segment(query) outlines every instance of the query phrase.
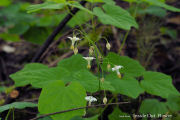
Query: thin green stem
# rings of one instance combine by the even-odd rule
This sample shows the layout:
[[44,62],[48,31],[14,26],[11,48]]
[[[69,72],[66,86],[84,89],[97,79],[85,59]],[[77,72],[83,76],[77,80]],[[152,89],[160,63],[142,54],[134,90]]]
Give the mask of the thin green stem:
[[11,112],[11,110],[10,108],[6,116],[5,120],[8,120],[8,118]]
[[129,34],[129,31],[131,30],[128,30],[125,35],[122,43],[118,52],[120,54],[126,42],[127,38]]
[[[128,30],[125,35],[122,43],[118,52],[120,54],[125,44],[130,31],[131,30]],[[138,6],[140,2],[139,1],[136,5],[133,15],[134,18],[136,18],[136,17]],[[131,4],[130,3],[130,5],[131,5]]]

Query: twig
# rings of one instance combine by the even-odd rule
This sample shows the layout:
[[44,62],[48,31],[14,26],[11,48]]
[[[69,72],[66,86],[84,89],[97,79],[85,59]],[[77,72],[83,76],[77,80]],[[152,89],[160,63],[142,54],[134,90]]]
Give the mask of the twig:
[[[43,45],[40,49],[35,55],[31,61],[32,62],[39,62],[39,59],[43,53],[49,46],[53,41],[54,39],[57,35],[64,27],[67,23],[72,17],[72,15],[74,15],[80,10],[78,8],[74,8],[74,9],[70,11],[70,12],[63,20],[63,22],[62,20],[58,26],[47,39]],[[81,1],[80,3],[83,7],[85,5],[86,1]]]
[[67,110],[56,112],[42,115],[38,117],[36,117],[32,119],[29,120],[36,120],[40,118],[41,118],[52,115],[59,114],[72,111],[86,108],[100,107],[112,105],[127,104],[130,102],[120,102],[118,103],[113,103],[105,104],[91,105],[93,106],[80,107]]

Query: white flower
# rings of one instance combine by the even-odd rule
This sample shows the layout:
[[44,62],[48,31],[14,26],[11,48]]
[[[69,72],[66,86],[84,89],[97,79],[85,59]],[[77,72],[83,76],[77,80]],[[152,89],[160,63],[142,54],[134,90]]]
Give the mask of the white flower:
[[74,47],[75,42],[81,40],[81,39],[75,36],[71,37],[67,37],[72,41],[71,49],[75,48]]
[[98,100],[94,97],[92,96],[86,96],[85,99],[86,100],[89,102],[89,107],[91,104],[91,102],[94,102]]
[[87,60],[88,63],[87,68],[89,68],[90,70],[91,66],[91,61],[96,58],[92,57],[82,57],[86,60]]
[[94,97],[92,96],[86,96],[85,99],[86,100],[90,102],[94,102],[98,100]]
[[119,69],[122,69],[124,67],[120,65],[116,65],[114,66],[116,67],[112,68],[112,71],[116,71],[119,78],[121,78],[121,73],[120,75]]

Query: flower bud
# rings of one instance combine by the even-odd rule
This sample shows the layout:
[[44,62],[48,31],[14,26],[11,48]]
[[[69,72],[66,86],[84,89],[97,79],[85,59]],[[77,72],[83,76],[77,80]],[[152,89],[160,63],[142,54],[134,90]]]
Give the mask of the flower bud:
[[121,80],[122,76],[121,73],[119,73],[117,74],[118,78],[120,78]]
[[99,80],[103,83],[104,82],[104,78],[103,77]]
[[70,48],[72,50],[74,50],[74,46],[72,44]]
[[78,53],[78,49],[76,48],[74,48],[74,54],[76,55]]
[[111,46],[109,42],[106,43],[106,47],[109,51],[111,47]]
[[93,55],[94,51],[94,47],[92,45],[89,49],[89,55]]
[[103,103],[106,104],[107,104],[107,98],[105,96],[103,99]]
[[109,72],[111,69],[111,65],[109,64],[107,64],[107,68]]

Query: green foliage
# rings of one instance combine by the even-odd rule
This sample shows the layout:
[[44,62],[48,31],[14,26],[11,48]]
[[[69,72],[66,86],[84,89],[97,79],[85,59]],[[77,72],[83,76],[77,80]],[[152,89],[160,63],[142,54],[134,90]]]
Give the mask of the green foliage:
[[113,0],[103,0],[106,4],[115,5],[115,1]]
[[85,0],[92,3],[100,2],[101,3],[105,1],[103,0]]
[[171,77],[162,73],[157,72],[153,72],[147,71],[148,72],[144,72],[143,76],[144,78],[145,79],[141,81],[141,85],[147,93],[149,93],[153,95],[161,96],[163,98],[169,98],[167,97],[171,94],[177,95],[180,95],[179,93],[174,86],[173,86]]
[[140,113],[145,114],[151,114],[156,116],[157,118],[158,116],[158,114],[162,114],[163,115],[167,113],[168,111],[168,110],[165,103],[161,102],[157,101],[159,100],[153,99],[147,99],[143,101],[140,108]]
[[87,118],[83,118],[78,116],[72,118],[71,120],[98,120],[98,115],[95,115],[95,116]]
[[[35,63],[29,64],[26,65],[23,70],[11,75],[10,77],[15,81],[15,86],[23,86],[28,84],[32,84],[32,86],[41,88],[45,85],[48,84],[53,81],[60,80],[64,81],[66,83],[73,82],[71,81],[76,81],[80,83],[88,92],[94,92],[98,90],[99,88],[99,82],[98,78],[91,73],[89,71],[86,67],[87,65],[87,61],[83,59],[81,55],[75,55],[67,59],[65,59],[60,62],[59,62],[58,66],[53,68],[49,68],[46,66],[42,64]],[[103,85],[104,89],[111,90],[113,89],[111,85],[107,82],[104,82]]]
[[1,0],[0,4],[0,8],[1,6],[5,7],[3,6],[8,6],[11,2],[11,0]]
[[176,12],[180,12],[180,9],[169,5],[165,3],[165,0],[123,0],[131,3],[134,2],[140,3],[144,2],[149,4],[155,6],[161,7],[170,11]]
[[0,34],[0,38],[1,38],[7,41],[11,41],[15,42],[20,41],[20,37],[19,36],[15,34],[1,33]]
[[5,91],[6,89],[7,88],[2,86],[2,88],[0,85],[0,93]]
[[112,53],[111,52],[107,55],[108,56],[104,58],[103,64],[103,68],[107,71],[107,64],[110,64],[113,68],[115,64],[116,65],[120,65],[123,66],[123,69],[120,69],[120,73],[122,73],[126,75],[134,77],[138,77],[142,75],[145,70],[140,64],[139,62],[130,58],[126,56],[119,56],[118,54]]
[[[86,96],[86,92],[85,90],[79,83],[75,82],[71,82],[70,85],[66,86],[64,84],[62,81],[54,81],[43,88],[39,99],[38,106],[38,110],[39,110],[41,114],[45,114],[55,112],[66,110],[79,107],[82,107],[86,105],[85,96]],[[68,120],[75,116],[82,116],[84,113],[84,109],[80,109],[82,110],[71,111],[66,113],[54,115],[50,116],[54,119],[52,120]]]
[[173,39],[177,39],[177,34],[178,36],[177,30],[168,28],[166,27],[161,27],[160,29],[161,33],[169,36]]
[[122,77],[124,78],[120,79],[119,79],[116,74],[110,73],[112,74],[107,75],[105,79],[106,80],[110,82],[115,89],[115,92],[118,93],[129,96],[129,97],[136,98],[142,93],[145,91],[140,87],[140,86],[138,81],[132,77],[126,76],[126,75]]
[[[46,29],[41,27],[31,27],[23,36],[26,40],[32,43],[39,44],[41,44],[45,41],[49,34],[50,33],[49,30]],[[42,21],[41,23],[37,24],[37,26],[39,26],[43,24]],[[34,37],[35,36],[37,37]]]
[[27,107],[35,107],[38,105],[33,103],[27,102],[15,102],[13,103],[1,106],[0,107],[0,113],[9,109],[23,109]]
[[[158,113],[165,114],[169,111],[176,111],[180,110],[180,94],[173,85],[171,77],[167,75],[157,72],[145,71],[144,67],[137,61],[126,56],[120,56],[117,54],[110,52],[103,60],[103,62],[97,63],[99,68],[102,68],[102,73],[93,74],[87,67],[88,62],[80,55],[78,54],[60,61],[56,67],[49,68],[48,66],[37,63],[26,64],[22,70],[15,73],[9,76],[14,80],[16,88],[30,84],[36,88],[42,88],[42,89],[38,103],[38,109],[41,115],[86,106],[86,93],[91,94],[102,91],[102,89],[106,97],[106,90],[111,94],[121,94],[129,97],[135,99],[141,94],[145,92],[154,95],[159,96],[166,99],[166,102],[160,102],[154,99],[147,99],[142,102],[140,109],[140,113],[149,114],[147,113],[156,114]],[[74,0],[70,1],[64,0],[47,0],[43,3],[29,6],[28,3],[12,5],[8,5],[11,1],[4,1],[0,2],[0,6],[8,6],[0,9],[0,26],[6,29],[6,31],[0,34],[1,39],[15,41],[20,41],[20,36],[26,40],[40,45],[48,36],[50,32],[52,32],[54,26],[57,26],[69,12],[68,7],[77,8],[81,10],[66,24],[71,28],[85,24],[92,19],[92,29],[96,32],[94,27],[98,24],[99,20],[102,24],[111,25],[124,30],[129,30],[133,27],[138,28],[138,25],[135,19],[128,11],[116,5],[114,0],[86,0],[91,3],[84,7]],[[164,0],[123,0],[131,3],[133,2],[142,3],[145,7],[136,12],[142,14],[149,14],[160,17],[165,17],[167,9],[168,10],[176,12],[180,12],[180,9],[167,5]],[[99,115],[95,115],[94,117],[86,118],[81,118],[85,113],[85,109],[82,109],[49,116],[41,120],[98,120]],[[36,107],[36,104],[24,102],[17,102],[6,105],[0,107],[0,112],[13,108],[22,109],[26,107]],[[108,116],[110,120],[120,119],[120,116],[129,116],[128,114],[122,112],[119,108],[115,108],[113,112]],[[161,33],[166,34],[175,39],[177,38],[177,31],[169,30],[171,29],[161,28]],[[112,71],[112,69],[107,69],[108,64],[112,67],[119,65],[124,67],[118,71]],[[38,15],[25,13],[26,8],[29,13],[44,10],[43,13]],[[44,9],[53,9],[52,13]],[[122,77],[116,76],[119,71]],[[100,76],[105,78],[106,80],[100,79]],[[126,117],[122,119],[131,119],[130,117]],[[0,91],[4,91],[4,88],[0,88]],[[103,102],[98,99],[98,103]],[[88,40],[89,43],[94,42]],[[83,37],[88,37],[84,35]],[[135,15],[135,11],[133,15]],[[97,62],[98,58],[96,58]]]
[[63,3],[58,3],[58,4],[55,2],[44,2],[46,3],[32,5],[27,8],[27,12],[29,13],[38,11],[42,9],[60,9],[64,8],[65,4]]
[[[171,110],[179,110],[179,93],[174,87],[170,76],[161,73],[155,72],[146,71],[138,62],[132,59],[125,56],[120,56],[114,53],[109,53],[107,57],[104,58],[103,64],[103,68],[107,71],[107,64],[116,65],[122,65],[123,67],[119,72],[123,74],[120,79],[115,72],[106,73],[105,80],[104,82],[100,82],[100,87],[98,78],[90,72],[87,68],[87,62],[82,56],[78,54],[71,57],[63,60],[58,63],[57,67],[49,68],[45,65],[36,63],[27,64],[24,69],[16,73],[11,75],[11,77],[15,82],[15,86],[23,86],[28,84],[32,84],[32,86],[42,88],[42,90],[38,104],[38,108],[41,114],[45,114],[84,106],[87,104],[84,98],[86,96],[86,92],[94,93],[100,90],[108,90],[114,93],[119,93],[135,99],[136,98],[145,91],[150,94],[159,96],[163,98],[168,98],[167,102],[160,102],[154,99],[147,100],[143,101],[141,105],[140,112],[145,114],[150,113],[154,114],[155,113],[165,114],[168,110],[167,107]],[[76,116],[80,116],[84,114],[84,110],[79,110],[50,116],[55,120],[63,119],[68,120]],[[115,109],[115,111],[110,115],[110,119],[115,119],[115,114],[119,114],[126,115],[120,111]],[[137,81],[142,78],[141,82]],[[81,118],[76,117],[80,120]],[[169,95],[173,95],[172,97]]]
[[129,114],[122,112],[117,106],[109,116],[108,115],[109,120],[116,120],[120,119],[127,120],[131,120],[131,118]]
[[[32,20],[33,21],[35,19],[33,15],[27,14],[21,11],[21,6],[23,6],[23,4],[14,4],[0,10],[0,18],[1,20],[0,25],[6,27],[10,28],[10,33],[21,34],[25,33],[28,29],[27,29],[29,26]],[[17,28],[20,24],[20,27],[23,27],[17,30],[19,31],[16,33]]]
[[167,13],[166,10],[160,7],[154,6],[150,6],[145,9],[140,9],[139,8],[138,13],[143,14],[148,14],[163,18],[165,17]]
[[86,22],[90,20],[91,17],[90,14],[87,13],[87,12],[80,10],[82,11],[77,12],[75,16],[74,14],[74,17],[69,21],[67,25],[73,28],[74,27],[77,25],[81,25],[86,23]]
[[39,120],[52,120],[52,118],[48,116],[49,117],[46,117],[38,119]]
[[168,108],[172,111],[180,111],[180,96],[173,95],[169,95],[167,99],[167,100],[166,104]]
[[103,10],[101,8],[97,7],[93,9],[93,13],[97,16],[98,16],[99,20],[104,24],[112,25],[117,27],[120,28],[127,30],[131,30],[130,29],[132,26],[136,28],[138,28],[138,25],[133,17],[125,10],[118,6],[107,4],[103,5],[103,7],[105,12],[103,12]]
[[180,12],[180,9],[174,7],[166,4],[163,2],[156,0],[141,0],[148,3],[149,3],[149,4],[161,7],[174,12]]

